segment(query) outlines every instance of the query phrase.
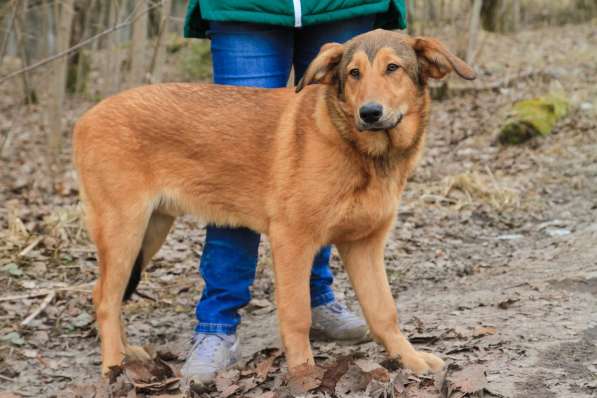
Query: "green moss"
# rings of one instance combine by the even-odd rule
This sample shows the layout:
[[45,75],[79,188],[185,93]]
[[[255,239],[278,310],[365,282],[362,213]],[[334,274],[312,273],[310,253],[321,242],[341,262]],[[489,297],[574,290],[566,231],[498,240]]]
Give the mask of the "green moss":
[[208,40],[193,39],[190,44],[180,50],[181,57],[180,58],[179,65],[184,75],[185,79],[192,81],[202,81],[211,79],[212,75],[212,69],[210,49],[210,45]]
[[546,96],[527,100],[520,101],[514,104],[510,115],[501,129],[499,135],[499,141],[503,144],[518,144],[526,141],[535,136],[544,136],[550,134],[553,130],[557,122],[568,113],[569,107],[569,101],[560,94],[551,94]]
[[67,91],[69,94],[82,93],[86,92],[89,77],[91,70],[91,60],[89,52],[85,50],[80,50],[68,65],[67,70]]
[[178,32],[176,33],[172,32],[167,35],[166,46],[166,50],[168,54],[175,54],[179,52],[183,49],[187,47],[189,43],[189,40],[183,38]]

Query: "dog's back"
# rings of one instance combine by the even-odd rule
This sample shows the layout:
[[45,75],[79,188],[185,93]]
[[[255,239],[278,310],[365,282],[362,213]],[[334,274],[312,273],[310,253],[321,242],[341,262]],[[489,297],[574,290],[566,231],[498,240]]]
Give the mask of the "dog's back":
[[[134,203],[152,201],[149,206],[175,216],[186,211],[200,214],[208,210],[207,218],[218,220],[217,212],[221,212],[222,223],[239,223],[229,218],[236,213],[258,214],[264,207],[262,191],[268,187],[274,141],[279,119],[290,99],[297,97],[288,89],[270,90],[213,85],[177,84],[164,84],[143,87],[127,91],[103,101],[84,115],[76,125],[74,135],[74,159],[86,201],[109,200],[113,203]],[[193,196],[193,202],[202,204],[205,209],[183,208],[191,202],[186,196]],[[242,198],[252,198],[248,202]]]

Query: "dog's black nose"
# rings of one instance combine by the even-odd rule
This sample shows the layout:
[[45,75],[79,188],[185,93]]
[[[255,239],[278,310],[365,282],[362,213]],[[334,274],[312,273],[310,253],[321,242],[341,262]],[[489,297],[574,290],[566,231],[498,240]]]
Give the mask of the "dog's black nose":
[[374,123],[378,121],[381,117],[383,113],[383,107],[381,104],[370,102],[360,107],[359,112],[360,117],[364,122],[369,123]]

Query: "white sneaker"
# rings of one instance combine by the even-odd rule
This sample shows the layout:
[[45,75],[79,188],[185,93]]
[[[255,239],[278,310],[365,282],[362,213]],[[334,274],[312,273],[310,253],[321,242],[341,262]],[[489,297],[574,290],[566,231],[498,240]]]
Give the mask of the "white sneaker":
[[364,341],[368,338],[368,328],[365,322],[358,316],[352,312],[344,305],[335,301],[330,303],[318,306],[312,309],[312,322],[311,331],[314,337],[322,337],[326,339],[335,340]]
[[181,370],[183,389],[188,389],[193,384],[203,384],[208,383],[214,380],[216,373],[233,365],[240,360],[240,353],[239,340],[236,335],[216,334],[209,334],[197,333],[194,337],[194,343]]

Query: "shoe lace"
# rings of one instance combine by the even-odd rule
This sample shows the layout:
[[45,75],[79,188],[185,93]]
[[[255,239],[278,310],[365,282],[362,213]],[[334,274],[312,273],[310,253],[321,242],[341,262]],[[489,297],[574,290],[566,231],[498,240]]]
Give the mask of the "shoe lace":
[[219,336],[215,335],[210,335],[204,334],[196,336],[192,349],[193,356],[205,360],[211,361],[215,355],[218,351],[222,344],[224,344],[224,339]]
[[342,314],[347,311],[346,307],[345,307],[341,304],[337,302],[334,302],[324,307],[326,311],[330,313],[335,316],[335,315],[339,315]]

